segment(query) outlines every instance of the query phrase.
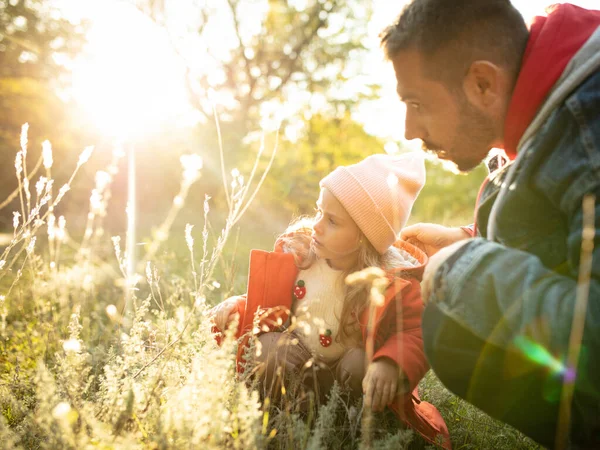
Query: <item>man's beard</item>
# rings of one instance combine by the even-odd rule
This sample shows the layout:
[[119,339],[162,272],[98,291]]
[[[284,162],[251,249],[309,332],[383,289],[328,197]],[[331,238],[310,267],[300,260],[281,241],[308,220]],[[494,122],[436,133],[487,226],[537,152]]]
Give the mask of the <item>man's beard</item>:
[[423,140],[423,149],[428,152],[435,155],[440,159],[448,163],[450,162],[454,164],[459,172],[468,172],[477,167],[490,151],[495,137],[495,128],[491,119],[471,105],[463,94],[457,98],[459,106],[458,114],[460,119],[454,139],[449,149],[443,149],[434,143]]

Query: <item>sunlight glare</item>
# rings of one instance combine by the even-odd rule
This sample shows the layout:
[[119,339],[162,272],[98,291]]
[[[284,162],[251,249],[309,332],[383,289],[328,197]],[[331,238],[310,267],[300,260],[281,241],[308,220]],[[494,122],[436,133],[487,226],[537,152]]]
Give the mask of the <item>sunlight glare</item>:
[[165,122],[176,121],[188,104],[182,64],[169,46],[167,37],[150,20],[140,20],[139,13],[123,8],[120,15],[110,14],[108,5],[87,11],[94,21],[88,35],[88,45],[84,55],[76,61],[73,73],[73,96],[103,133],[121,139],[130,139],[152,131]]

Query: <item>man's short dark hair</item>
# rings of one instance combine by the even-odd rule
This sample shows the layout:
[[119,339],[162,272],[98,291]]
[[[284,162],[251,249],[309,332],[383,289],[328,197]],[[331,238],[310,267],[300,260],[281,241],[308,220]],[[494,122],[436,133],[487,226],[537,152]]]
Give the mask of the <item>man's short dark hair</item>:
[[392,61],[400,51],[415,50],[425,57],[428,75],[435,79],[458,82],[462,80],[471,64],[477,60],[486,60],[506,69],[517,76],[529,34],[523,17],[508,0],[414,0],[405,6],[397,20],[380,33],[381,45],[387,58]]

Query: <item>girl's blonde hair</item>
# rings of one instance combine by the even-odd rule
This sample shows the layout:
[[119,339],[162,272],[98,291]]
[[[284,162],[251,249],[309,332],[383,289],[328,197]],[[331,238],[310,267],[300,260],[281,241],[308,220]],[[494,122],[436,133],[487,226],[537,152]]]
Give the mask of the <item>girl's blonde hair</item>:
[[[308,269],[317,260],[317,256],[312,245],[312,236],[313,226],[317,220],[316,216],[312,217],[302,217],[292,223],[278,239],[281,243],[284,252],[293,254],[296,265],[300,270]],[[358,325],[358,320],[362,312],[367,308],[369,300],[369,294],[365,286],[352,286],[344,285],[345,296],[341,314],[339,318],[340,322],[339,332],[336,340],[340,342],[347,342],[352,340]],[[392,246],[382,255],[377,251],[359,229],[359,244],[357,261],[356,265],[343,273],[343,278],[352,273],[370,267],[377,267],[385,269],[389,269],[401,266],[404,261],[398,249]]]

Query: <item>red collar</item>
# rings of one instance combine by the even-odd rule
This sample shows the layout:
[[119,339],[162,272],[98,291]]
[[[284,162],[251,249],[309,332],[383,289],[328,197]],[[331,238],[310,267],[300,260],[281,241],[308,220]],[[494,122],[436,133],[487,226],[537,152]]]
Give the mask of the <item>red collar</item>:
[[549,92],[558,80],[572,58],[600,25],[600,11],[591,11],[569,4],[560,4],[549,8],[547,17],[539,16],[535,18],[530,28],[530,35],[523,59],[522,65],[507,113],[504,135],[504,146],[506,154],[512,159],[516,158],[518,144]]

